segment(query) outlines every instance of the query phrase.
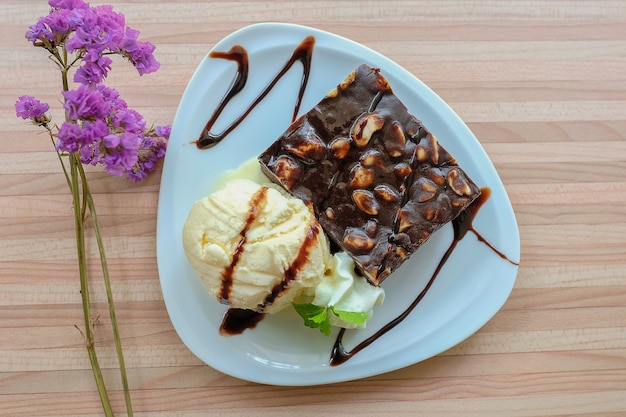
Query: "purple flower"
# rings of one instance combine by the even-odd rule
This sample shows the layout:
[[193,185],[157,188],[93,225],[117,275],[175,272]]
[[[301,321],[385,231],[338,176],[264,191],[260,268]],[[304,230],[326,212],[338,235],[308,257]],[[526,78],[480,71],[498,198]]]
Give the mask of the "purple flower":
[[[36,46],[45,48],[57,60],[68,52],[75,55],[69,59],[78,66],[73,80],[80,85],[76,88],[62,92],[67,121],[58,128],[56,147],[59,152],[78,153],[82,164],[103,165],[106,172],[138,181],[155,169],[159,160],[164,157],[171,129],[170,125],[147,128],[142,115],[129,107],[116,90],[101,84],[111,69],[113,61],[108,55],[113,54],[121,55],[131,61],[141,76],[155,71],[161,66],[154,56],[155,46],[149,42],[139,41],[139,31],[126,26],[124,15],[113,10],[112,6],[106,5],[92,7],[83,0],[49,0],[50,14],[41,18],[26,31],[26,38]],[[21,96],[15,104],[17,116],[47,125],[50,121],[45,113],[50,107],[30,96]]]
[[157,138],[149,136],[145,136],[139,150],[137,163],[133,169],[126,172],[126,177],[134,182],[140,181],[156,168],[159,159],[163,158],[166,152],[167,142],[162,138]]
[[47,103],[43,103],[37,99],[32,96],[24,95],[19,97],[15,104],[16,116],[20,117],[24,119],[36,119],[40,118],[48,111],[50,107]]
[[116,147],[120,144],[121,140],[120,136],[113,134],[109,134],[103,138],[103,142],[104,146],[111,149]]
[[123,50],[127,52],[132,54],[132,53],[137,47],[137,40],[140,32],[130,27],[126,27],[124,37],[119,46]]
[[108,73],[112,61],[109,57],[100,55],[92,50],[87,52],[83,58],[83,65],[75,72],[74,81],[81,84],[90,85],[101,83]]
[[32,43],[39,46],[45,46],[47,50],[50,47],[55,47],[64,41],[69,34],[77,29],[82,21],[82,9],[60,9],[54,9],[46,16],[41,17],[36,24],[30,26],[25,36]]
[[103,165],[106,172],[118,176],[123,176],[136,182],[144,178],[157,167],[158,161],[164,157],[171,129],[171,125],[159,126],[146,132],[146,124],[142,116],[135,110],[128,108],[126,102],[119,97],[119,92],[100,83],[91,88],[83,85],[76,90],[65,92],[66,101],[65,105],[68,117],[76,122],[64,122],[58,132],[57,150],[72,153],[79,152],[82,164]]
[[98,119],[93,122],[82,122],[82,128],[81,124],[65,123],[61,128],[58,135],[57,150],[69,152],[80,152],[81,163],[96,165],[98,161],[96,157],[100,147],[100,143],[105,136],[109,134],[109,126],[102,120]]
[[49,0],[48,4],[52,7],[55,8],[71,10],[74,9],[84,9],[89,8],[89,4],[84,2],[83,0]]
[[103,163],[105,167],[105,171],[115,175],[123,176],[125,172],[131,170],[136,164],[138,156],[138,150],[142,140],[142,135],[126,132],[120,135],[109,135],[104,138],[103,144],[106,148],[106,153],[102,155],[99,162]]
[[160,68],[160,64],[153,55],[156,46],[149,42],[141,42],[137,40],[140,32],[127,26],[125,33],[125,36],[120,45],[120,48],[124,55],[128,57],[136,68],[139,74],[142,75],[154,72]]
[[109,133],[109,127],[104,120],[98,119],[93,122],[87,122],[83,123],[82,146],[88,146],[101,140]]
[[101,82],[108,74],[112,61],[107,57],[103,57],[104,53],[120,54],[130,60],[140,75],[151,73],[159,69],[161,65],[154,56],[155,47],[152,43],[138,40],[139,32],[126,26],[124,14],[114,11],[111,5],[103,5],[92,7],[82,0],[50,0],[51,11],[48,15],[40,18],[36,24],[32,25],[26,33],[26,38],[36,46],[43,47],[52,53],[56,47],[64,46],[71,53],[75,53],[77,57],[81,59],[82,64],[75,74],[74,81],[83,84],[92,85]]
[[156,71],[160,68],[160,64],[155,58],[153,54],[155,47],[152,43],[147,41],[145,42],[138,42],[138,49],[133,53],[132,58],[134,64],[137,70],[140,75],[148,74]]
[[96,89],[92,89],[85,85],[81,85],[75,90],[65,91],[62,93],[66,100],[64,105],[68,118],[72,120],[84,119],[86,120],[103,119],[109,115],[111,110],[110,105],[104,98],[101,92]]
[[70,153],[73,153],[78,151],[83,140],[83,129],[75,123],[64,122],[59,129],[58,135],[58,140],[56,144],[57,151],[62,151]]
[[141,114],[136,111],[132,109],[126,108],[115,111],[112,118],[112,122],[113,126],[123,129],[128,132],[137,133],[141,132],[145,129],[146,124]]
[[101,95],[103,100],[110,104],[112,109],[122,108],[126,108],[127,106],[126,102],[120,97],[119,92],[115,89],[107,86],[103,84],[98,84],[95,88]]
[[98,17],[101,24],[117,31],[116,36],[123,37],[124,30],[125,24],[125,16],[121,13],[113,11],[113,7],[110,5],[102,5],[91,8]]
[[48,15],[40,19],[53,33],[60,35],[64,35],[71,30],[75,29],[74,28],[69,18],[70,10],[61,9],[59,10],[53,11]]
[[155,135],[168,140],[171,132],[171,125],[165,125],[163,126],[157,126],[155,130]]
[[49,42],[53,42],[56,36],[52,32],[41,18],[36,24],[30,26],[25,35],[26,39],[30,41],[31,43],[36,44],[36,42],[45,40]]
[[120,43],[124,37],[125,18],[123,14],[114,12],[111,5],[102,5],[85,10],[81,24],[77,27],[75,35],[70,38],[66,43],[68,51],[73,52],[81,49],[90,50],[94,50],[100,53],[107,49],[112,52],[116,52]]

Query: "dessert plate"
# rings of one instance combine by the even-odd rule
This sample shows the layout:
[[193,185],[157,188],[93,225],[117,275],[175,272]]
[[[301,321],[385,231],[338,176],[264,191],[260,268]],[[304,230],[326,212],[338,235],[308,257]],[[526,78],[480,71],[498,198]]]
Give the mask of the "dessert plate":
[[[424,298],[404,321],[343,364],[330,367],[329,360],[337,331],[328,338],[317,330],[307,328],[294,311],[286,311],[266,317],[256,328],[234,336],[220,336],[219,327],[226,308],[207,295],[186,259],[182,245],[182,229],[192,203],[210,193],[221,173],[236,167],[265,150],[291,123],[303,72],[301,64],[296,63],[232,132],[217,146],[201,151],[194,143],[236,76],[237,64],[231,60],[207,57],[201,63],[186,88],[174,120],[162,174],[157,221],[157,251],[159,275],[166,307],[174,327],[187,347],[204,362],[222,372],[245,380],[276,385],[314,385],[358,379],[405,367],[442,352],[457,344],[479,329],[500,309],[512,290],[518,268],[495,253],[470,232],[458,245]],[[308,36],[315,37],[309,81],[303,94],[300,114],[306,112],[358,65],[365,63],[379,68],[411,113],[422,120],[479,186],[491,188],[491,195],[476,217],[473,227],[512,261],[518,261],[520,250],[518,226],[506,192],[493,165],[478,141],[465,124],[444,101],[413,75],[384,56],[350,40],[312,28],[280,23],[263,23],[246,27],[233,33],[214,46],[213,51],[226,52],[238,44],[247,50],[249,58],[249,76],[246,86],[227,105],[213,127],[213,132],[220,132],[247,110],[261,92],[273,79],[301,42]],[[453,238],[452,226],[448,225],[437,232],[383,284],[386,292],[385,304],[377,308],[366,329],[347,331],[342,342],[348,350],[403,312],[423,289]]]

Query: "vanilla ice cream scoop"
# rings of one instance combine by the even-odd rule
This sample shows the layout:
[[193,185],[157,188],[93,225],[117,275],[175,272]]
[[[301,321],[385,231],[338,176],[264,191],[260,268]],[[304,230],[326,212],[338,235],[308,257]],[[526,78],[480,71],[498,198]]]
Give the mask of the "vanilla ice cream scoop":
[[190,263],[199,276],[206,291],[218,300],[232,307],[253,310],[264,313],[273,313],[289,306],[294,298],[305,289],[315,287],[324,275],[329,257],[329,243],[313,213],[300,199],[290,196],[271,185],[244,179],[232,179],[221,188],[193,205],[183,228],[183,247]]

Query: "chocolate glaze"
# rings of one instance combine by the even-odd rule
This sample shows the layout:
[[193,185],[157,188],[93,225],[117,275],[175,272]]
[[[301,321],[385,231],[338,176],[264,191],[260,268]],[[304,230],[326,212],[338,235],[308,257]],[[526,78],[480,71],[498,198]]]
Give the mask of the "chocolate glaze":
[[316,242],[317,237],[321,231],[318,223],[313,223],[308,231],[296,257],[285,271],[283,280],[274,287],[262,304],[257,307],[257,311],[262,312],[269,306],[287,289],[289,285],[297,276],[302,269],[309,261],[309,255]]
[[316,39],[312,36],[307,36],[293,52],[282,68],[277,74],[242,114],[220,133],[216,134],[211,133],[211,129],[230,100],[243,89],[247,81],[249,70],[249,63],[247,51],[242,46],[236,45],[227,52],[211,52],[209,56],[213,58],[220,58],[235,61],[238,66],[235,79],[209,119],[195,143],[199,149],[205,149],[215,146],[237,127],[248,115],[265,97],[294,64],[299,61],[303,66],[303,74],[292,118],[292,122],[298,114],[305,89],[309,79],[312,55]]
[[431,287],[442,268],[458,244],[465,236],[470,231],[476,235],[479,240],[484,243],[497,254],[501,257],[514,265],[518,265],[518,263],[511,260],[498,250],[476,231],[473,226],[473,222],[478,212],[488,199],[491,194],[491,190],[484,186],[481,190],[481,195],[470,204],[467,209],[456,218],[452,222],[454,233],[453,239],[425,287],[404,312],[389,322],[374,334],[357,345],[350,351],[346,351],[343,346],[342,341],[346,329],[341,329],[337,337],[332,350],[330,360],[330,366],[336,366],[344,363],[356,354],[373,343],[382,336],[400,323],[410,314],[423,298]]
[[234,270],[243,252],[244,252],[247,239],[247,233],[250,227],[257,218],[259,213],[265,205],[267,196],[268,187],[262,187],[251,197],[250,206],[240,234],[240,239],[233,254],[230,265],[225,268],[221,275],[221,280],[220,301],[227,305],[230,298],[230,292],[232,287]]
[[235,77],[231,85],[204,127],[199,139],[196,141],[196,145],[201,149],[212,147],[218,143],[233,130],[240,121],[229,125],[225,130],[218,134],[212,134],[210,131],[229,101],[245,87],[247,80],[249,71],[248,69],[249,63],[247,51],[239,45],[235,45],[227,52],[212,51],[209,55],[212,58],[218,58],[235,61],[238,67]]
[[309,229],[301,246],[297,255],[285,271],[283,280],[274,286],[272,290],[267,296],[262,303],[258,305],[256,311],[252,310],[233,308],[228,309],[223,318],[220,328],[221,335],[233,335],[240,334],[246,330],[254,328],[265,316],[264,310],[274,302],[289,286],[290,282],[294,280],[302,269],[309,261],[309,255],[311,251],[316,243],[317,236],[321,233],[321,229],[318,223],[313,223]]
[[254,310],[234,308],[230,308],[225,313],[219,329],[221,335],[225,336],[241,334],[247,329],[253,329],[264,317],[264,313],[260,313]]
[[[249,71],[249,61],[248,54],[245,48],[239,45],[235,45],[227,52],[214,51],[209,54],[210,58],[224,59],[237,62],[237,69],[234,80],[205,125],[200,136],[195,142],[199,149],[206,149],[215,146],[234,130],[265,97],[296,62],[301,62],[303,67],[303,73],[292,117],[292,122],[297,117],[310,74],[311,62],[315,41],[314,36],[308,36],[296,47],[291,56],[276,75],[242,114],[221,132],[216,134],[210,131],[232,98],[242,91],[247,82]],[[278,298],[305,263],[316,237],[320,233],[319,226],[310,230],[298,255],[285,273],[285,280],[276,286],[256,311],[241,309],[229,309],[224,316],[220,329],[220,334],[240,334],[246,329],[255,327],[264,317],[263,310]],[[231,291],[234,271],[241,255],[245,249],[247,230],[258,214],[258,206],[265,197],[264,193],[255,197],[253,202],[244,227],[241,232],[241,238],[232,257],[231,264],[222,272],[220,296],[222,302],[227,303]]]

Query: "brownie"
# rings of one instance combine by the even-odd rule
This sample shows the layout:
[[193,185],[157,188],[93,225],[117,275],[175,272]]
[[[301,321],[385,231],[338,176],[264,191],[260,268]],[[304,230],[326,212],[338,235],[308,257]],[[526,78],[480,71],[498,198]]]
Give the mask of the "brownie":
[[426,127],[407,110],[378,69],[361,64],[312,109],[297,119],[259,158],[263,171],[274,181],[313,207],[316,216],[330,239],[353,257],[358,268],[371,283],[378,285],[405,261],[441,226],[452,220],[480,194],[480,190]]

